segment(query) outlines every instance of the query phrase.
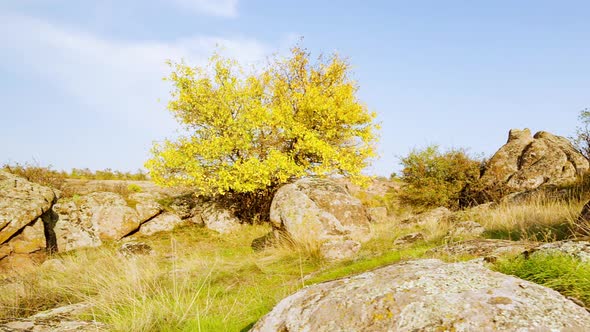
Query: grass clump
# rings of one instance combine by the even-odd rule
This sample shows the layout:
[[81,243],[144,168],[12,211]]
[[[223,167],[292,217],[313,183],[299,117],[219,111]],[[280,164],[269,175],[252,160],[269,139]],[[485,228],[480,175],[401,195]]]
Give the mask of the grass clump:
[[539,253],[526,258],[522,256],[514,257],[508,257],[497,261],[492,267],[496,271],[506,274],[513,275],[518,277],[553,289],[565,296],[574,298],[583,302],[585,306],[590,307],[590,263],[585,263],[573,257],[559,253],[544,254]]
[[503,202],[492,208],[484,209],[467,210],[459,214],[461,220],[473,220],[481,224],[487,231],[485,237],[491,238],[513,240],[524,240],[548,242],[567,239],[573,236],[572,228],[584,203],[580,201],[568,201],[548,198],[542,195],[538,195],[518,203]]

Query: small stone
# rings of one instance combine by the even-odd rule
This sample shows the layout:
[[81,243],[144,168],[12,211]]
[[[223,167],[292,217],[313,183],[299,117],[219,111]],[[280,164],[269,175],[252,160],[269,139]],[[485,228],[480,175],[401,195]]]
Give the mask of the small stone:
[[398,238],[394,241],[394,245],[400,245],[411,244],[416,242],[421,241],[425,238],[423,234],[419,232],[415,232],[417,233],[412,233],[402,236]]
[[117,251],[122,255],[128,258],[141,255],[142,256],[150,256],[156,254],[152,247],[145,243],[141,242],[129,242],[123,244]]
[[320,253],[323,258],[329,261],[336,261],[348,259],[353,257],[361,249],[361,245],[358,241],[348,240],[332,240],[323,243],[320,247]]

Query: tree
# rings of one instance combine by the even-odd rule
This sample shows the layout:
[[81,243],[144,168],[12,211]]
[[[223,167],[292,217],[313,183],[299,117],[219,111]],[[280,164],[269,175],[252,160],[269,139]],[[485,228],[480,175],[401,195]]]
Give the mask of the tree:
[[405,157],[400,160],[403,167],[401,179],[406,183],[400,195],[400,199],[404,202],[419,208],[430,208],[443,206],[455,209],[460,207],[464,189],[470,184],[475,183],[479,179],[481,163],[470,158],[463,149],[453,149],[441,154],[437,145],[433,145],[421,150],[413,150]]
[[581,126],[576,127],[576,136],[571,139],[575,147],[588,159],[590,159],[590,109],[587,108],[579,112],[578,120],[581,122]]
[[195,187],[202,195],[214,195],[230,193],[258,193],[270,190],[291,179],[309,175],[323,176],[341,174],[358,180],[370,157],[374,156],[375,132],[378,126],[372,122],[376,115],[357,99],[357,84],[349,77],[351,65],[336,55],[311,61],[309,52],[294,46],[289,57],[283,58],[276,57],[263,69],[247,73],[233,60],[214,55],[207,66],[194,68],[182,63],[169,63],[173,71],[166,80],[172,83],[172,99],[167,106],[187,133],[175,141],[167,140],[161,144],[155,144],[152,150],[153,156],[145,165],[155,183],[170,186],[179,185]]

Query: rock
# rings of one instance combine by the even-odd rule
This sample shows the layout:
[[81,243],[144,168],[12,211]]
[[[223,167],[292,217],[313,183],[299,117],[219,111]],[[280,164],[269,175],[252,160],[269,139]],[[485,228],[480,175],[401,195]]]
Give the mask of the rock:
[[282,300],[272,311],[257,322],[251,331],[257,332],[284,331],[499,331],[581,331],[590,326],[590,314],[583,308],[551,289],[510,276],[488,270],[480,265],[466,262],[456,263],[445,263],[438,260],[428,259],[406,262],[388,266],[351,277],[309,286]]
[[428,253],[435,254],[441,254],[455,256],[473,256],[482,257],[489,261],[493,261],[500,256],[510,254],[520,254],[537,246],[539,244],[534,242],[501,240],[497,239],[472,239],[474,240],[463,241],[446,245],[429,250]]
[[440,207],[435,209],[413,216],[412,217],[402,221],[403,224],[432,225],[436,225],[444,221],[449,219],[453,214],[448,208],[444,207]]
[[420,241],[424,240],[424,236],[422,233],[416,232],[417,233],[412,233],[402,236],[398,238],[394,241],[394,245],[400,245],[411,244]]
[[0,260],[12,253],[19,254],[28,254],[42,250],[46,248],[46,242],[44,230],[45,230],[43,219],[39,218],[37,220],[22,229],[18,232],[6,243],[0,246]]
[[361,245],[358,241],[348,240],[339,240],[329,240],[321,244],[320,249],[320,255],[325,259],[329,261],[336,261],[348,259],[352,258],[360,249]]
[[316,242],[320,243],[330,240],[347,238],[357,241],[363,241],[369,238],[369,217],[364,207],[359,200],[353,197],[342,187],[328,179],[306,178],[283,186],[278,190],[273,199],[270,212],[270,220],[274,228],[286,233],[295,241],[303,243]]
[[478,223],[474,221],[465,221],[461,222],[458,222],[451,225],[451,229],[449,231],[448,236],[453,237],[479,237],[485,233],[485,228]]
[[235,231],[239,229],[241,225],[239,219],[235,217],[231,211],[227,209],[222,207],[221,204],[214,202],[207,202],[202,204],[200,215],[204,225],[209,229],[213,230],[222,234],[227,234]]
[[588,171],[590,167],[588,160],[574,148],[572,144],[565,138],[541,131],[532,136],[528,128],[522,131],[514,129],[510,131],[508,141],[490,160],[482,177],[482,182],[491,185],[502,183],[514,191],[521,191],[535,189],[542,185],[558,185],[574,181],[581,175]]
[[268,248],[273,246],[277,243],[278,239],[278,235],[274,234],[276,233],[272,231],[260,237],[254,239],[251,244],[251,248],[255,251],[260,251]]
[[105,240],[119,240],[139,228],[139,217],[136,211],[127,205],[126,201],[119,194],[108,192],[98,192],[78,197],[54,205],[54,209],[59,216],[54,229],[56,234],[58,250],[62,252],[82,247],[92,247],[100,245]]
[[526,251],[525,255],[528,257],[535,255],[542,254],[550,254],[559,253],[571,256],[585,263],[590,262],[590,241],[579,241],[567,240],[565,241],[561,241],[543,244],[533,248]]
[[387,213],[387,208],[385,207],[372,207],[366,209],[372,223],[380,223],[386,221],[388,216]]
[[33,271],[33,270],[45,260],[46,256],[46,252],[35,252],[28,254],[21,254],[13,253],[0,260],[0,277],[3,273],[10,274],[21,274]]
[[128,258],[140,255],[145,256],[151,256],[155,254],[155,252],[152,247],[147,244],[143,242],[129,242],[122,244],[118,251],[121,255]]
[[155,217],[141,225],[138,233],[142,235],[149,236],[159,232],[167,231],[171,231],[177,226],[184,222],[175,214],[166,212]]
[[138,214],[139,222],[143,223],[158,215],[163,211],[163,207],[157,202],[155,196],[147,193],[136,193],[129,195],[129,200],[135,202],[135,209]]
[[54,230],[56,236],[57,248],[59,252],[65,252],[79,248],[94,247],[102,245],[102,241],[96,233],[95,228],[92,222],[92,210],[87,206],[82,205],[78,206],[75,202],[71,201],[60,202],[53,207],[59,217],[55,225]]
[[0,330],[10,332],[48,332],[93,331],[108,331],[107,327],[102,323],[94,321],[85,321],[75,318],[90,309],[90,305],[85,303],[79,303],[42,312],[25,319],[19,319],[8,323],[0,324]]
[[0,244],[4,243],[26,226],[36,221],[44,214],[51,209],[58,197],[57,193],[53,189],[36,184],[4,171],[0,171]]

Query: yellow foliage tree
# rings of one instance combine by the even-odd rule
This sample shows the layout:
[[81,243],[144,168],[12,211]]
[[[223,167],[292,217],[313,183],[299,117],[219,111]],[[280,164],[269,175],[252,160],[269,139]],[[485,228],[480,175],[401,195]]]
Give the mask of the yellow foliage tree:
[[350,65],[335,54],[328,58],[320,57],[312,64],[309,53],[295,46],[287,58],[276,58],[263,69],[246,74],[235,61],[214,54],[207,67],[192,68],[184,63],[170,63],[173,71],[167,79],[173,84],[172,98],[167,107],[189,133],[175,141],[168,140],[152,148],[153,157],[145,163],[152,179],[160,185],[187,185],[197,188],[200,194],[209,195],[232,193],[253,193],[275,187],[291,179],[308,175],[322,176],[340,174],[357,179],[362,179],[361,171],[374,154],[375,132],[378,126],[372,122],[376,115],[357,99],[357,84],[349,77]]

